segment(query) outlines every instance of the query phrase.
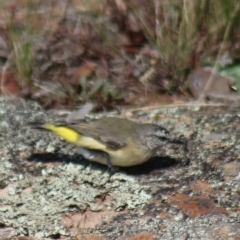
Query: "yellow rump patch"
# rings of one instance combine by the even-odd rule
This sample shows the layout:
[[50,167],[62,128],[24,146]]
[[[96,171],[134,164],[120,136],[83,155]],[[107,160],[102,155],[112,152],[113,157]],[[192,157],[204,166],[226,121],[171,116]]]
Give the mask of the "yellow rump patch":
[[79,133],[72,129],[67,127],[68,126],[58,126],[50,124],[44,124],[42,127],[46,129],[50,130],[56,134],[62,137],[68,141],[70,142],[77,143],[81,137],[81,135]]

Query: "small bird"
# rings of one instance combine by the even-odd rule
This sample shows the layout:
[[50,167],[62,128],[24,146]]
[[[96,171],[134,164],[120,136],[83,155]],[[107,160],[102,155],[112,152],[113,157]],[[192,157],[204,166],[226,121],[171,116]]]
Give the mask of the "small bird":
[[168,131],[164,128],[155,124],[144,124],[125,119],[113,117],[105,117],[88,123],[84,122],[71,123],[64,125],[60,125],[48,123],[32,123],[28,124],[31,128],[50,131],[60,136],[66,140],[75,144],[81,147],[79,153],[86,159],[107,165],[111,170],[115,170],[113,166],[128,167],[142,164],[148,160],[156,154],[156,150],[168,143],[184,144],[184,142],[173,138]]

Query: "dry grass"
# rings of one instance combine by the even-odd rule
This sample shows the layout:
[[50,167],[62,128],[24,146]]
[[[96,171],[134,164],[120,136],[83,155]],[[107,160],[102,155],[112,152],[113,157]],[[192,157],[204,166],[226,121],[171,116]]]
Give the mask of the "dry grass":
[[[232,0],[228,1],[222,0],[217,1],[203,0],[194,1],[190,0],[105,0],[101,1],[95,0],[76,0],[56,1],[39,0],[15,1],[1,1],[0,6],[0,34],[4,39],[7,45],[8,56],[2,67],[3,73],[11,69],[16,76],[23,92],[35,85],[30,91],[38,91],[39,85],[33,83],[33,79],[37,79],[39,84],[47,75],[42,74],[38,68],[39,60],[47,62],[46,56],[42,57],[37,51],[39,47],[48,51],[49,57],[48,61],[54,58],[53,53],[47,48],[60,43],[56,40],[62,30],[65,35],[64,41],[72,41],[82,47],[84,53],[79,57],[84,61],[93,61],[98,66],[93,75],[87,77],[89,92],[84,89],[86,98],[81,98],[81,102],[92,96],[93,89],[97,89],[97,92],[101,91],[101,95],[110,95],[111,102],[117,94],[111,94],[115,86],[122,88],[118,84],[124,82],[124,90],[128,82],[131,82],[133,77],[141,84],[143,78],[150,70],[154,73],[151,79],[163,89],[168,90],[177,89],[188,72],[191,68],[200,66],[202,62],[210,61],[213,66],[224,53],[233,53],[236,58],[239,38],[240,5],[238,0]],[[76,88],[84,90],[79,79],[74,83],[74,87],[67,83],[60,82],[60,88],[64,84],[64,98],[71,96],[73,101],[79,100],[79,91],[72,93]],[[57,68],[64,66],[61,71],[69,71],[70,54],[68,59],[61,62]],[[142,49],[147,45],[152,50],[150,59]],[[158,52],[154,56],[155,66],[145,62],[152,61],[152,52]],[[103,87],[95,88],[94,84],[102,79]],[[63,74],[51,72],[50,76],[56,79]],[[162,78],[167,79],[169,83],[164,88]],[[119,76],[112,74],[118,69]],[[118,62],[117,68],[113,63]],[[134,75],[137,70],[141,73]],[[51,68],[56,68],[52,63]],[[123,69],[130,65],[129,69]],[[4,73],[0,77],[4,79]],[[123,64],[119,67],[121,60]],[[143,51],[145,55],[141,55]]]

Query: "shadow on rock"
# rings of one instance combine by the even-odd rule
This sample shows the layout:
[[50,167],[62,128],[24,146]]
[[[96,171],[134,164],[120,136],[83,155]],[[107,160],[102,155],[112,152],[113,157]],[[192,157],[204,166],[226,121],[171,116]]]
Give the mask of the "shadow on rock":
[[[27,160],[31,162],[53,163],[55,162],[60,163],[62,162],[67,163],[71,163],[80,164],[86,167],[87,168],[90,164],[92,169],[101,170],[105,171],[108,167],[104,165],[84,159],[81,155],[77,154],[71,155],[60,153],[33,153]],[[167,157],[153,157],[148,161],[140,165],[129,167],[115,167],[117,172],[119,171],[124,172],[127,174],[133,175],[137,175],[148,174],[153,171],[171,167],[180,164],[177,160]]]

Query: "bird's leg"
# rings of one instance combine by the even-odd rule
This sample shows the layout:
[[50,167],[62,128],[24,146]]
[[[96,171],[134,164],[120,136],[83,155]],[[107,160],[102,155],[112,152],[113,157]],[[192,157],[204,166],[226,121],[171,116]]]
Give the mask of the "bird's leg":
[[90,161],[93,161],[98,162],[103,164],[103,161],[106,161],[106,165],[108,166],[108,170],[109,169],[113,172],[117,171],[116,170],[113,166],[111,162],[109,154],[105,152],[96,150],[81,148],[78,151],[79,155],[80,154],[86,159]]
[[105,152],[103,152],[104,157],[105,157],[108,168],[108,170],[109,168],[111,172],[116,172],[116,170],[113,166],[110,159],[109,154]]

